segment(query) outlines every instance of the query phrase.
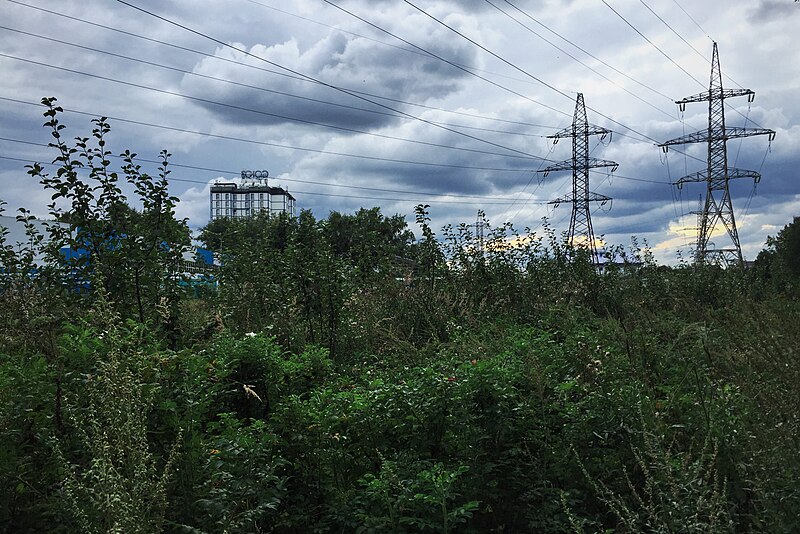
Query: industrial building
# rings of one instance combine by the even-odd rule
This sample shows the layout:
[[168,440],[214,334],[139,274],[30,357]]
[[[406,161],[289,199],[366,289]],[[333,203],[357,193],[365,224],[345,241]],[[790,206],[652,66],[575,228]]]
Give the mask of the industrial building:
[[219,182],[212,185],[210,189],[210,219],[227,218],[248,218],[264,213],[270,216],[284,214],[295,216],[295,198],[286,190],[280,187],[269,186],[266,182],[267,171],[242,171],[242,179],[241,183],[229,182]]

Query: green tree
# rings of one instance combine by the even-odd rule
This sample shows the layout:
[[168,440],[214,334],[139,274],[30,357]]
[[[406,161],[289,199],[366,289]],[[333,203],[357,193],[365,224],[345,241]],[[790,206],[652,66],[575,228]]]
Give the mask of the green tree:
[[[178,199],[168,193],[168,151],[162,151],[158,178],[147,175],[135,161],[136,154],[127,150],[120,156],[124,162],[120,173],[113,170],[106,138],[111,128],[105,118],[93,119],[92,137],[77,137],[72,147],[63,140],[64,125],[59,122],[58,114],[63,111],[54,98],[45,98],[41,101],[47,108],[44,114],[54,140],[48,145],[56,150],[56,172],[49,175],[39,163],[28,166],[28,174],[39,179],[45,189],[53,191],[50,214],[67,225],[51,225],[48,252],[51,265],[61,267],[61,275],[69,285],[87,287],[94,281],[101,280],[107,293],[112,296],[116,308],[123,317],[132,317],[142,323],[151,321],[173,331],[176,318],[182,255],[189,245],[190,235],[186,222],[175,219],[175,209]],[[122,178],[135,190],[134,208],[121,189]],[[70,251],[65,259],[60,252],[64,247]]]
[[369,209],[361,208],[353,215],[331,212],[324,226],[326,235],[335,255],[345,260],[356,270],[358,277],[364,280],[382,276],[394,271],[398,262],[408,257],[415,236],[408,228],[404,217],[400,215],[388,217],[381,214],[380,209],[376,207]]
[[791,291],[799,287],[800,275],[800,217],[794,217],[793,222],[787,225],[774,237],[768,237],[765,249],[760,252],[756,261],[756,266],[759,274],[766,279],[770,280],[781,290]]
[[245,247],[252,245],[258,241],[260,246],[264,246],[271,250],[284,251],[288,243],[288,237],[294,225],[294,220],[286,214],[271,216],[261,213],[251,218],[218,218],[210,221],[200,232],[199,239],[205,248],[219,254],[228,254],[235,255],[243,251]]

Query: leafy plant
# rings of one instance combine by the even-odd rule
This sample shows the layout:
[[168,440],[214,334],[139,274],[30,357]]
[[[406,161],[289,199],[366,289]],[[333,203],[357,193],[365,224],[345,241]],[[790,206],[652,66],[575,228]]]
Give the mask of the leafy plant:
[[144,382],[142,363],[146,356],[127,348],[131,334],[118,324],[118,319],[101,295],[93,312],[95,320],[95,334],[104,339],[98,351],[92,351],[96,361],[96,371],[85,376],[81,402],[74,398],[68,411],[70,427],[75,434],[75,450],[65,450],[69,442],[63,438],[54,443],[55,454],[63,463],[64,477],[62,492],[66,512],[82,532],[157,532],[162,531],[169,483],[181,439],[180,432],[172,449],[163,460],[154,454],[148,435],[148,417],[157,390]]

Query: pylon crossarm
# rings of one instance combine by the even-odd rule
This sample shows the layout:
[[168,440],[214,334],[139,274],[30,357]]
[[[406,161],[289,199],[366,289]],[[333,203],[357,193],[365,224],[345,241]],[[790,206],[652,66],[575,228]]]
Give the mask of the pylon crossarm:
[[589,192],[587,197],[577,198],[573,195],[571,193],[548,202],[548,204],[558,205],[562,203],[591,202],[600,202],[603,204],[613,200],[610,197],[592,192]]
[[725,127],[724,136],[715,136],[713,140],[731,139],[761,135],[769,135],[769,141],[773,141],[776,134],[775,130],[760,128]]
[[600,202],[602,205],[612,200],[610,197],[592,192],[589,192],[589,196],[587,200],[590,202]]
[[589,125],[586,132],[581,132],[590,135],[599,135],[604,136],[612,133],[611,130],[597,126]]
[[680,106],[683,112],[686,103],[705,102],[712,100],[725,99],[740,96],[748,95],[748,99],[751,103],[755,96],[755,92],[749,89],[716,89],[718,90],[708,91],[687,97],[674,102]]
[[573,168],[573,160],[564,160],[566,161],[559,162],[555,164],[542,169],[535,171],[543,173],[545,177],[551,172],[570,170],[574,169]]
[[[735,168],[728,168],[728,172],[727,176],[728,180],[744,178],[752,178],[756,183],[760,182],[761,174],[755,171]],[[680,179],[673,183],[679,188],[682,188],[683,184],[690,182],[704,182],[709,180],[708,170],[702,170],[680,178]]]
[[[543,173],[545,177],[551,172],[563,171],[570,170],[570,171],[574,169],[574,164],[572,160],[566,160],[536,171]],[[612,161],[595,159],[596,158],[588,158],[588,166],[580,165],[580,168],[590,168],[611,167],[613,173],[618,168],[618,164]]]
[[610,167],[612,168],[611,172],[615,172],[619,165],[616,162],[607,160],[600,160],[593,158],[589,158],[588,163],[588,168]]
[[547,138],[556,140],[563,138],[568,138],[576,136],[591,135],[606,135],[612,133],[612,131],[598,126],[588,125],[585,129],[581,128],[574,131],[572,126],[565,128],[554,134],[547,136]]
[[752,178],[756,184],[761,181],[761,175],[759,172],[751,170],[734,168],[728,168],[728,178],[731,179],[748,178]]
[[573,137],[575,134],[573,131],[572,125],[563,129],[552,135],[547,136],[548,139],[554,139],[554,144],[558,142],[558,139],[565,138]]
[[691,133],[683,136],[666,141],[657,145],[658,146],[666,150],[669,146],[707,141],[708,132],[705,130]]
[[723,130],[701,130],[656,145],[663,148],[674,145],[695,143],[733,139],[761,135],[769,135],[770,141],[774,139],[775,131],[770,129],[756,128],[727,127]]
[[682,177],[672,184],[681,189],[684,184],[690,182],[696,182],[707,181],[708,177],[708,170],[704,170]]

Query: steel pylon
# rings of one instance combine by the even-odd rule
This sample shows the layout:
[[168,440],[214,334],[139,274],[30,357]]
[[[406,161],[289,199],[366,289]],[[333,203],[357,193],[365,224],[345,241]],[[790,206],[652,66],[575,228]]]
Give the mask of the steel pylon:
[[572,125],[549,137],[556,143],[562,138],[572,137],[572,159],[560,162],[541,170],[546,177],[550,172],[572,170],[572,193],[548,202],[551,204],[572,203],[572,211],[567,241],[573,246],[587,248],[594,263],[599,263],[590,212],[590,202],[599,202],[603,204],[612,201],[610,197],[591,192],[589,188],[589,169],[600,167],[611,167],[613,172],[618,166],[616,162],[589,158],[589,135],[607,136],[611,130],[589,124],[587,120],[583,94],[578,92]]
[[478,210],[477,215],[475,226],[475,235],[477,242],[477,249],[480,256],[482,257],[484,252],[485,240],[485,231],[489,226],[486,220],[485,212],[482,210]]
[[[681,188],[686,182],[706,182],[706,193],[699,219],[696,258],[697,263],[736,264],[743,265],[743,257],[729,189],[729,180],[739,178],[751,178],[757,183],[762,176],[756,171],[728,167],[727,154],[727,140],[758,135],[769,135],[770,142],[776,134],[772,129],[727,127],[725,123],[724,100],[739,96],[748,96],[748,102],[754,101],[755,93],[749,89],[723,89],[717,43],[713,47],[710,81],[708,91],[676,101],[683,112],[687,103],[698,102],[708,102],[708,128],[658,144],[666,152],[669,146],[683,144],[705,142],[708,146],[707,165],[706,169],[683,177],[673,184]],[[721,223],[730,241],[730,247],[716,248],[710,240],[715,229]]]

